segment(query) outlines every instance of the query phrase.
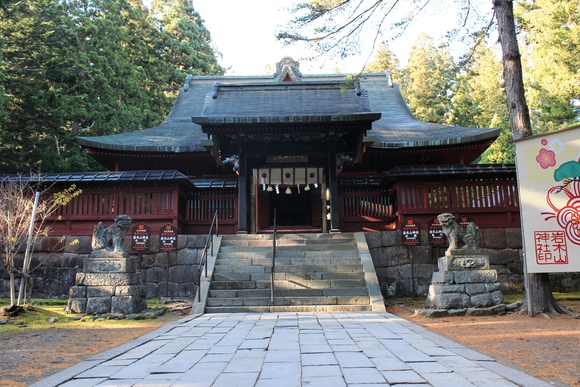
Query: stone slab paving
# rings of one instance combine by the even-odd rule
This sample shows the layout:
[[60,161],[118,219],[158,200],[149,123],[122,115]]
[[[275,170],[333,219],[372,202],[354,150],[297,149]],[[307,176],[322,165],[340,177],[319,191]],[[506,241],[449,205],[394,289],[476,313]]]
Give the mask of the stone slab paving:
[[254,387],[271,386],[276,387],[405,386],[491,386],[551,386],[549,384],[501,364],[489,357],[386,312],[288,312],[284,313],[264,313],[208,314],[186,317],[121,346],[105,352],[37,383],[33,387],[61,386],[65,387],[114,386],[160,386]]

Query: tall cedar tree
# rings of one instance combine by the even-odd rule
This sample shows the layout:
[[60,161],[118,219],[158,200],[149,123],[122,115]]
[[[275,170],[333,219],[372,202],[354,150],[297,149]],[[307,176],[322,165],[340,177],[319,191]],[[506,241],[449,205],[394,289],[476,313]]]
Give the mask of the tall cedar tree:
[[[494,0],[493,4],[499,33],[499,39],[502,49],[503,74],[506,88],[506,97],[512,132],[515,140],[532,135],[532,131],[529,111],[525,97],[520,53],[517,39],[513,9],[513,0]],[[554,298],[551,292],[548,273],[528,274],[530,290],[533,295],[532,311],[540,312],[568,312]],[[530,300],[527,296],[522,310],[529,309]]]
[[108,135],[132,131],[154,126],[161,122],[171,107],[171,100],[165,94],[172,69],[162,58],[164,47],[163,39],[155,27],[154,22],[140,1],[118,0],[79,0],[69,3],[69,11],[75,20],[75,41],[74,48],[77,53],[74,57],[78,68],[78,77],[76,81],[76,90],[82,97],[81,108],[73,119],[72,130],[75,135]]
[[524,55],[527,59],[524,65],[528,73],[527,82],[530,86],[527,92],[534,132],[542,133],[571,126],[579,121],[580,107],[576,102],[580,99],[580,57],[577,53],[580,46],[580,0],[534,0],[517,2],[515,10],[519,28],[522,32],[524,44]]
[[[453,84],[453,93],[451,103],[451,109],[447,123],[464,127],[497,128],[503,129],[500,136],[478,160],[482,163],[495,163],[499,164],[514,163],[514,152],[505,95],[503,88],[502,65],[496,57],[494,49],[484,44],[479,44],[466,60],[461,67],[461,71],[457,72],[455,79],[448,80]],[[385,42],[381,42],[372,62],[365,67],[365,72],[381,72],[388,71],[392,73],[394,82],[401,84],[401,73],[406,74],[409,68],[401,68],[395,53],[390,50]]]
[[401,86],[402,92],[411,110],[417,118],[424,121],[438,123],[447,123],[448,113],[451,109],[451,101],[453,82],[457,69],[447,48],[443,45],[435,46],[434,40],[425,33],[421,33],[411,48],[408,62],[402,76],[402,82]]
[[[107,135],[137,130],[158,125],[170,111],[176,91],[182,84],[187,73],[200,74],[223,73],[210,47],[210,37],[199,16],[191,7],[172,19],[181,21],[170,28],[161,28],[140,0],[31,0],[3,2],[0,6],[0,35],[3,44],[0,76],[5,76],[6,118],[2,119],[2,102],[0,97],[0,171],[9,173],[30,171],[78,171],[101,168],[83,152],[76,142],[76,136]],[[184,56],[186,48],[176,55],[180,43],[193,48]]]
[[469,56],[456,80],[457,86],[453,97],[451,119],[449,123],[465,127],[498,128],[502,130],[500,135],[477,161],[481,163],[504,164],[514,163],[514,152],[513,141],[510,128],[509,115],[507,109],[505,92],[503,87],[502,64],[496,57],[496,53],[493,47],[489,47],[485,44],[480,44]]
[[22,171],[31,169],[38,170],[60,169],[59,163],[67,161],[64,157],[59,157],[65,122],[65,112],[74,103],[67,82],[68,74],[67,57],[61,53],[69,45],[71,32],[68,28],[67,16],[57,0],[36,0],[24,2],[11,2],[4,5],[0,22],[0,35],[4,38],[3,59],[0,69],[5,78],[4,85],[7,98],[7,108],[8,120],[0,123],[0,167],[3,171],[10,172]]
[[374,55],[373,61],[368,64],[363,71],[370,72],[383,72],[388,71],[392,74],[393,82],[400,84],[401,80],[400,68],[400,64],[394,52],[390,50],[386,42],[380,42],[378,49]]
[[205,27],[200,15],[194,9],[191,0],[155,0],[152,7],[160,14],[161,27],[166,35],[166,52],[165,59],[174,67],[176,75],[174,82],[182,83],[186,74],[199,75],[210,75],[223,74],[224,70],[217,62],[211,43],[210,33]]

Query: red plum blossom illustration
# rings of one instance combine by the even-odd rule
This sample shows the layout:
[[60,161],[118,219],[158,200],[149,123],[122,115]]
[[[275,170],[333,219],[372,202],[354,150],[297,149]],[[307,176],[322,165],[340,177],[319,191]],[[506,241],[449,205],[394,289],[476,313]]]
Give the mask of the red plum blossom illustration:
[[544,170],[548,168],[556,165],[556,161],[555,154],[553,151],[542,148],[536,158],[536,160]]

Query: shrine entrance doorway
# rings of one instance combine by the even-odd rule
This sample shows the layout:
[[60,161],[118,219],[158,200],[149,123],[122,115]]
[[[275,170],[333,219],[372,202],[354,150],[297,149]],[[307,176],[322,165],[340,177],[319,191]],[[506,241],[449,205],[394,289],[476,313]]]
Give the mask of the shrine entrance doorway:
[[[268,168],[255,170],[254,175],[257,179],[255,197],[256,233],[272,232],[274,220],[274,211],[276,210],[278,232],[324,232],[323,211],[325,207],[323,200],[323,184],[318,182],[322,179],[322,169],[314,168]],[[310,180],[306,174],[311,174]]]

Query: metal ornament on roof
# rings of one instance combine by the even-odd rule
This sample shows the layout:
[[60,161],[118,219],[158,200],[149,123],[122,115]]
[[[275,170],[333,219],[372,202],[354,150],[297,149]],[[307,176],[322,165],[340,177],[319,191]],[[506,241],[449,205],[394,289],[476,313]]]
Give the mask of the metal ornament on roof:
[[353,158],[345,154],[337,154],[336,159],[336,165],[338,169],[342,169],[345,163],[347,164],[353,162]]
[[274,75],[275,78],[279,77],[285,67],[288,66],[296,76],[300,77],[303,75],[302,74],[299,69],[300,63],[289,56],[285,56],[281,61],[276,63],[276,71]]
[[233,155],[229,157],[225,159],[224,159],[222,163],[225,165],[232,165],[232,170],[237,174],[239,174],[239,155]]

